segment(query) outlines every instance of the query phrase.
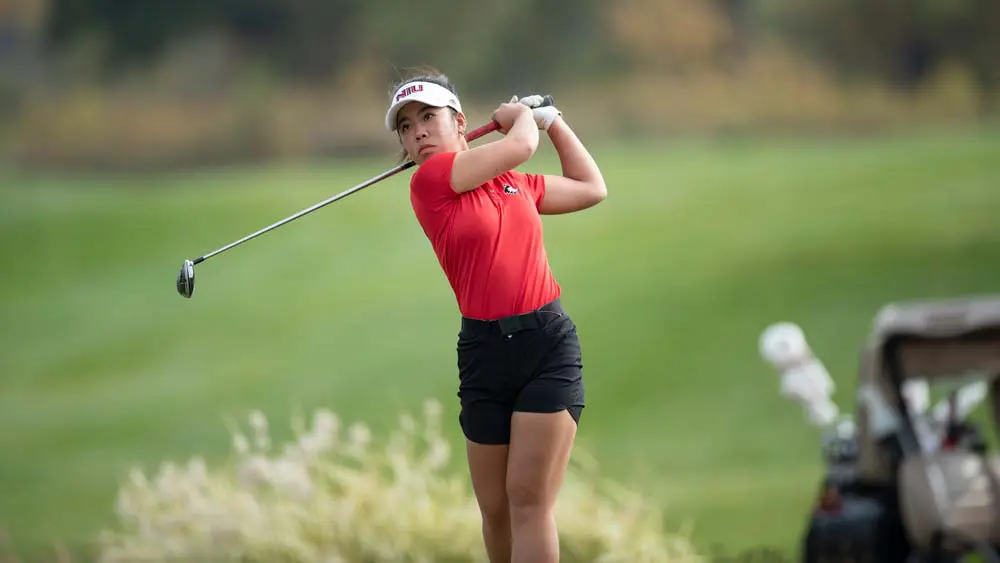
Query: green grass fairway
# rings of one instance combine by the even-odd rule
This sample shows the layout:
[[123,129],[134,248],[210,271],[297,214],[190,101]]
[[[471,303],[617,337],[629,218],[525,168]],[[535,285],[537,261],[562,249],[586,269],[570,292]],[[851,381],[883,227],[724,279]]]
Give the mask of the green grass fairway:
[[[457,414],[454,343],[459,321],[451,292],[408,206],[408,172],[199,265],[194,299],[178,297],[173,282],[183,259],[197,257],[392,167],[392,154],[384,158],[343,163],[135,176],[64,176],[0,173],[0,343],[0,523],[22,551],[57,541],[82,542],[112,517],[116,482],[130,466],[198,455],[223,456],[229,447],[224,419],[260,407],[281,427],[296,410],[325,406],[381,429],[394,422],[399,408],[417,408],[425,397],[439,397],[451,422]],[[757,336],[771,321],[798,321],[839,383],[838,400],[850,402],[858,349],[876,309],[887,301],[997,291],[1000,278],[1000,135],[940,135],[891,139],[609,145],[593,149],[609,181],[609,200],[584,214],[546,218],[547,249],[584,345],[589,406],[584,413],[578,444],[596,455],[607,473],[661,500],[676,528],[691,519],[699,542],[724,544],[729,552],[758,544],[792,548],[812,499],[819,470],[817,440],[798,408],[777,395],[777,378],[757,356]],[[558,171],[553,152],[546,146],[529,170]],[[459,445],[457,422],[448,429]]]

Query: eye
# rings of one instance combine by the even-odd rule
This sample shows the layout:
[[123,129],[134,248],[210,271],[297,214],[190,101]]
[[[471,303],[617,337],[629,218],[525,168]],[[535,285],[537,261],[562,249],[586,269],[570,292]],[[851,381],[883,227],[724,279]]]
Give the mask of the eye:
[[402,133],[406,133],[409,129],[409,125],[410,124],[407,123],[400,125],[398,129]]
[[433,112],[428,112],[424,114],[424,120],[426,121],[434,117],[435,113]]

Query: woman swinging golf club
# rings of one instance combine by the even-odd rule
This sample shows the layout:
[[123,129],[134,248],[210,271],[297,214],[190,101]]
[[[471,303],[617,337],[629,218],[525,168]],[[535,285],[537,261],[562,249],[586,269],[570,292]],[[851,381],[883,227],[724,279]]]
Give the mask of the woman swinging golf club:
[[[491,563],[557,562],[560,556],[554,507],[570,455],[584,401],[581,351],[575,325],[560,303],[561,290],[548,265],[540,215],[569,213],[592,207],[607,197],[604,179],[592,157],[554,106],[541,106],[542,96],[532,96],[500,105],[492,115],[504,137],[471,149],[464,136],[467,124],[455,87],[446,76],[433,72],[409,77],[393,87],[385,126],[397,135],[406,156],[419,165],[410,182],[411,205],[453,290],[462,318],[457,345],[461,428],[467,440],[467,453],[472,485],[482,514],[484,541]],[[539,143],[539,130],[546,131],[561,161],[562,175],[526,174],[513,170],[531,159]]]

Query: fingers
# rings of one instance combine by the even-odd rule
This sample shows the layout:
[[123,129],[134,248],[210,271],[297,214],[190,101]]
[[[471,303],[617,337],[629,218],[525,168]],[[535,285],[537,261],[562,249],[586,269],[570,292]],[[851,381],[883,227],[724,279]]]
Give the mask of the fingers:
[[500,130],[504,135],[514,125],[515,121],[525,114],[531,115],[531,109],[522,104],[514,102],[507,102],[499,105],[497,109],[493,112],[493,118],[500,126]]
[[533,109],[539,107],[544,103],[545,99],[542,95],[534,94],[536,95],[530,95],[519,99],[518,101],[523,104]]
[[546,96],[535,94],[519,98],[517,95],[512,96],[508,103],[520,103],[532,109],[542,106],[546,100]]
[[530,112],[531,108],[520,103],[515,103],[508,102],[500,104],[494,112],[494,114],[501,113],[505,113],[509,112],[515,115],[525,112]]
[[[530,110],[537,125],[542,130],[547,131],[554,121],[561,116],[561,111],[556,108],[553,104],[554,102],[551,96],[545,96],[538,94],[535,94],[523,97],[512,96],[509,102],[501,104],[494,113],[495,116],[500,114],[507,118],[507,111],[514,110],[508,106],[517,105],[519,110],[526,108]],[[515,119],[512,115],[510,123]]]

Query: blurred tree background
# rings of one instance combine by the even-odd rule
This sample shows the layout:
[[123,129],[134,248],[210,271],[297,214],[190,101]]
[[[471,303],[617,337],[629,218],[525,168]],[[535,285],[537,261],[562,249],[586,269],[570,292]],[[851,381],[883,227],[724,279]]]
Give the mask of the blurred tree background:
[[[550,93],[606,172],[611,196],[593,215],[546,220],[546,244],[583,332],[593,400],[579,442],[615,480],[638,482],[644,500],[663,508],[671,533],[691,520],[700,546],[718,541],[729,551],[768,544],[789,552],[809,511],[821,471],[815,429],[803,425],[800,410],[778,395],[775,373],[758,358],[754,340],[770,322],[801,323],[837,380],[838,403],[851,409],[859,343],[875,309],[889,301],[993,292],[1000,275],[1000,230],[996,230],[1000,171],[1000,0],[511,0],[500,2],[345,0],[0,0],[0,240],[0,262],[8,265],[0,289],[0,451],[0,561],[10,537],[20,553],[46,549],[55,539],[85,553],[98,528],[115,520],[115,492],[128,466],[189,457],[224,458],[229,444],[219,419],[252,408],[286,421],[295,407],[319,404],[380,431],[424,396],[444,399],[457,468],[463,465],[454,383],[454,300],[405,197],[407,174],[228,256],[198,279],[198,296],[186,303],[173,290],[180,261],[245,235],[391,167],[399,145],[382,123],[391,85],[408,67],[434,66],[456,81],[471,123],[481,124],[511,94]],[[530,169],[556,170],[552,146],[544,143]]]
[[994,0],[647,0],[594,1],[514,0],[502,3],[429,0],[418,3],[347,0],[201,0],[197,2],[157,0],[9,0],[0,4],[0,121],[3,158],[31,166],[137,168],[390,151],[395,140],[379,126],[388,87],[404,68],[433,65],[456,80],[475,121],[512,93],[552,92],[566,110],[588,118],[577,127],[592,136],[871,131],[922,123],[970,122],[988,118],[996,112],[1000,71],[1000,4]]

